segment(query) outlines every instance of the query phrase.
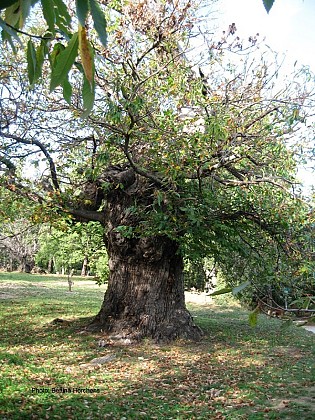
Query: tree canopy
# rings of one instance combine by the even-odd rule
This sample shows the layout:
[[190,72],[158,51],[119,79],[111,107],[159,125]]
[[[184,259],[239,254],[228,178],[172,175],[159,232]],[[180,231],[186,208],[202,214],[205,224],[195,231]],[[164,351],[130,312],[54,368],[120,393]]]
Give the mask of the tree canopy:
[[[43,65],[46,59],[49,59],[51,72],[50,81],[50,92],[54,91],[60,85],[63,89],[64,98],[69,104],[72,91],[72,84],[69,80],[69,73],[73,66],[78,67],[83,77],[82,95],[84,102],[85,111],[83,115],[87,116],[93,107],[95,91],[94,73],[95,65],[95,56],[99,50],[94,48],[95,35],[106,52],[108,46],[107,39],[108,31],[107,27],[110,20],[109,14],[113,12],[122,13],[124,6],[124,2],[114,0],[110,2],[91,0],[70,2],[66,3],[62,0],[5,0],[0,6],[0,11],[4,9],[4,13],[0,20],[2,42],[10,45],[14,53],[17,49],[16,43],[23,47],[22,35],[26,35],[28,39],[26,49],[28,81],[32,85],[38,82],[43,73]],[[37,29],[37,22],[33,21],[34,12],[37,16],[41,13],[43,23],[39,32]],[[263,4],[268,14],[272,7],[275,0],[263,0]],[[77,63],[77,55],[79,55],[81,63]],[[142,3],[138,2],[138,7],[143,7]],[[174,6],[178,6],[175,1]]]

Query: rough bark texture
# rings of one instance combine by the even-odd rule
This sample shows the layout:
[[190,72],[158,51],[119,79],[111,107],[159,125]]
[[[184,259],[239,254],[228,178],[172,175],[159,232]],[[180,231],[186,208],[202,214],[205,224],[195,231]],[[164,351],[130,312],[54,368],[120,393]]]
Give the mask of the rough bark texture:
[[[200,328],[194,325],[191,315],[185,307],[183,277],[183,261],[181,256],[177,254],[178,247],[177,243],[164,236],[158,236],[150,238],[142,238],[136,237],[126,238],[114,228],[121,226],[133,226],[137,223],[136,216],[130,214],[128,209],[133,203],[133,194],[129,188],[123,191],[116,190],[107,196],[107,235],[106,239],[109,258],[109,266],[110,272],[108,286],[101,309],[90,327],[94,329],[99,329],[112,335],[118,335],[123,338],[140,339],[144,337],[150,337],[158,341],[168,341],[180,338],[199,340],[202,335]],[[138,190],[137,196],[138,200],[140,195]]]
[[115,335],[137,339],[150,336],[158,341],[168,341],[180,337],[197,340],[201,337],[201,330],[193,324],[192,318],[185,306],[183,280],[183,268],[181,256],[176,255],[176,246],[166,238],[143,239],[134,241],[119,237],[114,241],[111,237],[110,254],[110,275],[108,287],[101,310],[94,321],[93,325]]

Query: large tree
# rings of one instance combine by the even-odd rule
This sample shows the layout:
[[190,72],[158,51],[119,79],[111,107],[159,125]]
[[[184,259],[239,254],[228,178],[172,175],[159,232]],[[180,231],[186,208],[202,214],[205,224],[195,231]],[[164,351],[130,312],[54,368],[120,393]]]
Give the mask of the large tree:
[[[33,218],[46,221],[63,216],[72,220],[100,222],[105,229],[105,243],[109,257],[109,282],[102,307],[90,327],[135,338],[149,336],[161,341],[181,337],[197,339],[202,335],[185,306],[183,280],[183,256],[193,259],[209,255],[223,267],[231,263],[229,255],[234,254],[236,261],[264,258],[260,249],[271,250],[278,258],[291,252],[294,227],[304,222],[307,210],[294,193],[297,150],[305,136],[305,131],[298,132],[299,126],[306,127],[312,93],[308,88],[306,71],[299,74],[299,79],[280,82],[278,89],[274,80],[278,70],[275,64],[269,65],[255,53],[252,59],[243,54],[242,65],[229,62],[224,53],[225,48],[239,52],[245,49],[234,36],[236,28],[233,24],[220,41],[215,43],[206,36],[202,54],[192,54],[199,22],[190,2],[141,2],[129,2],[117,11],[107,14],[109,42],[106,49],[94,39],[95,65],[95,98],[93,110],[86,102],[94,99],[90,80],[84,78],[82,104],[79,72],[86,63],[76,62],[78,71],[73,70],[69,78],[73,86],[72,99],[63,91],[66,102],[58,90],[49,93],[45,81],[31,90],[26,87],[26,72],[21,72],[22,64],[17,67],[3,52],[1,72],[2,97],[0,170],[2,185],[10,191],[36,203]],[[62,39],[53,48],[52,60],[57,60],[63,50]],[[37,173],[27,174],[22,162],[39,166]],[[260,272],[253,269],[253,278],[259,278]],[[250,45],[256,44],[256,39],[251,36]]]

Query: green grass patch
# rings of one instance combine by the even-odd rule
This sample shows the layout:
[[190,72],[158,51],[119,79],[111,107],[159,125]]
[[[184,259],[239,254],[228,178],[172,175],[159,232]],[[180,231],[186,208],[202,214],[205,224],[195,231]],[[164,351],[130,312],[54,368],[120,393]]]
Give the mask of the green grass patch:
[[[248,312],[236,306],[189,305],[197,324],[203,328],[206,337],[199,343],[178,342],[170,345],[157,346],[146,340],[138,345],[125,346],[115,342],[104,348],[97,346],[102,334],[85,333],[84,327],[92,316],[99,310],[103,297],[104,290],[91,281],[75,278],[72,292],[68,291],[67,277],[29,275],[0,273],[0,418],[7,419],[146,419],[297,419],[310,420],[314,418],[315,370],[314,334],[294,326],[284,329],[280,321],[261,316],[255,329],[248,325]],[[93,358],[115,355],[109,363],[101,365],[93,365],[89,363]],[[51,323],[56,317],[67,321],[62,323]]]

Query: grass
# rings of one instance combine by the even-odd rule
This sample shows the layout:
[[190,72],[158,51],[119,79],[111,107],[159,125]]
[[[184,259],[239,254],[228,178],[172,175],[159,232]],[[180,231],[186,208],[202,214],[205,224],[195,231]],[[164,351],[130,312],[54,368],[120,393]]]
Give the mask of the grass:
[[[66,278],[31,275],[0,273],[0,419],[116,419],[120,420],[139,419],[297,419],[310,420],[314,418],[315,404],[315,370],[314,334],[294,326],[283,329],[279,320],[261,317],[256,328],[249,327],[247,312],[237,306],[231,307],[204,305],[189,305],[197,324],[203,328],[205,336],[201,343],[189,343],[181,341],[168,345],[155,345],[148,341],[129,346],[113,343],[104,349],[98,346],[100,334],[87,334],[83,328],[89,318],[96,314],[100,307],[104,290],[90,281],[74,279],[73,292],[69,292]],[[88,364],[94,358],[114,354],[114,359],[103,365]],[[59,324],[50,323],[57,317],[70,321]]]

